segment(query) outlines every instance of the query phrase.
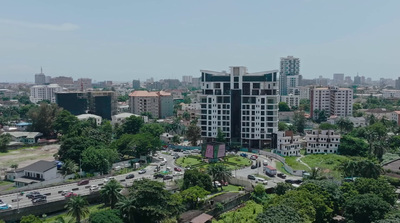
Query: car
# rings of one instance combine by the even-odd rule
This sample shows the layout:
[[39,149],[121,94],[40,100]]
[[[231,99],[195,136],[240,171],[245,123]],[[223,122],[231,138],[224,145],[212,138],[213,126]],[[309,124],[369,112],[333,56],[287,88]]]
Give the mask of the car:
[[158,157],[158,154],[156,153],[152,155],[154,156],[152,157]]
[[77,194],[72,192],[70,192],[65,195],[63,196],[67,198],[77,196]]
[[248,175],[247,178],[251,180],[255,180],[256,179],[254,175]]
[[137,173],[142,174],[146,173],[146,169],[143,169],[141,170]]
[[240,156],[245,157],[249,156],[245,153],[240,153]]
[[171,171],[171,167],[166,167],[166,171],[169,171],[167,172]]
[[160,178],[164,178],[164,175],[160,173],[155,174],[153,175],[154,179]]
[[41,193],[37,191],[31,191],[33,192],[28,192],[26,195],[27,198],[31,199],[34,195],[39,194]]
[[177,159],[181,156],[177,155],[172,157],[174,158],[172,159]]
[[89,184],[89,180],[82,180],[77,183],[78,186],[85,185]]
[[91,185],[90,187],[90,191],[94,191],[99,190],[99,187],[96,185]]
[[268,183],[268,181],[262,178],[258,177],[256,179],[257,184],[258,183],[263,183],[261,184],[267,185]]
[[286,177],[286,175],[282,173],[278,173],[277,176],[283,179],[287,178]]
[[45,197],[47,196],[40,194],[36,194],[32,196],[31,199],[32,200]]
[[160,164],[160,166],[165,166],[166,162],[167,161],[162,161]]
[[181,169],[177,167],[176,168],[175,166],[174,171],[181,172],[183,170]]
[[115,180],[115,178],[113,177],[109,177],[104,179],[104,183],[107,183],[111,180]]
[[62,196],[64,196],[68,193],[73,191],[66,190],[63,190],[61,193]]
[[218,181],[214,181],[214,186],[216,187],[220,187],[223,185]]
[[12,207],[12,206],[6,203],[2,203],[4,204],[0,204],[0,210],[2,210],[11,209]]
[[191,153],[187,150],[186,150],[182,153],[185,154],[189,154]]
[[179,176],[183,175],[182,172],[175,172],[174,171],[173,176]]
[[252,164],[251,169],[256,169],[257,167],[257,165],[253,165]]
[[113,168],[115,169],[113,170],[118,171],[122,169],[122,167],[121,166],[117,166]]
[[134,174],[129,174],[124,178],[126,179],[130,179],[134,178]]
[[45,201],[47,202],[47,197],[43,195],[41,195],[32,199],[32,203],[46,202]]
[[166,180],[173,179],[173,176],[169,175],[164,175],[163,180]]
[[268,166],[268,161],[267,160],[263,160],[263,164],[264,166]]
[[250,158],[250,159],[255,160],[257,160],[258,156],[256,155],[252,155]]
[[228,186],[228,182],[223,180],[220,182],[223,186]]

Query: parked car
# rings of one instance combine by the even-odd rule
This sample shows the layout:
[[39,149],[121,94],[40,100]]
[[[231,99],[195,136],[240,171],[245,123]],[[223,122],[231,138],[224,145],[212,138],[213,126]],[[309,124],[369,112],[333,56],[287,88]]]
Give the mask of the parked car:
[[248,177],[247,178],[251,180],[255,180],[256,179],[254,175],[248,175]]
[[182,172],[175,172],[174,171],[173,176],[179,176],[183,175]]
[[220,183],[224,186],[228,186],[228,182],[227,181],[223,181],[223,179]]
[[216,187],[220,187],[223,185],[218,181],[214,181],[215,188]]
[[176,167],[175,166],[174,171],[181,172],[182,170],[180,168]]
[[185,154],[189,154],[191,153],[187,150],[186,150],[182,153]]
[[245,153],[240,153],[240,156],[245,157],[249,156]]
[[256,181],[257,183],[261,183],[265,185],[268,184],[268,181],[262,178],[258,177],[257,176]]
[[268,161],[267,160],[263,160],[263,164],[264,166],[268,166]]
[[256,169],[257,167],[257,165],[253,165],[252,164],[251,169]]
[[90,191],[95,191],[99,189],[100,188],[96,185],[91,185],[90,187]]
[[163,180],[166,180],[173,179],[173,176],[169,175],[164,175]]
[[2,210],[11,209],[12,207],[12,206],[6,203],[2,203],[4,204],[0,204],[0,210]]
[[298,185],[302,183],[303,181],[302,180],[298,180],[286,179],[285,182],[287,183],[294,184],[298,184]]
[[134,178],[134,174],[129,174],[124,178],[126,179],[130,179]]
[[89,184],[89,180],[82,180],[77,183],[78,186],[85,185]]
[[286,175],[282,173],[278,173],[277,176],[283,179],[287,178],[286,177]]
[[77,194],[72,192],[70,192],[68,193],[63,197],[65,197],[67,198],[77,196]]
[[159,173],[153,175],[154,179],[161,178],[165,177],[164,176],[163,174]]
[[114,179],[115,181],[115,178],[113,177],[109,177],[104,179],[104,183],[108,183],[110,180]]
[[255,160],[259,157],[256,155],[252,155],[250,158],[250,159]]
[[146,173],[146,169],[143,169],[141,170],[137,173],[142,174]]
[[31,191],[33,192],[28,192],[26,195],[27,198],[32,199],[33,196],[39,194],[41,194],[37,191]]

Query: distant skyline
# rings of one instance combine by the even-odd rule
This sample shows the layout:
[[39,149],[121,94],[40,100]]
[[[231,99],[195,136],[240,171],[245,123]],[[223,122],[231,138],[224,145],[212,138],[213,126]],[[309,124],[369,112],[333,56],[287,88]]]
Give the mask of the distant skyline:
[[400,75],[399,67],[400,37],[400,1],[396,0],[377,1],[373,0],[336,1],[302,0],[277,1],[273,0],[236,1],[220,0],[186,1],[182,0],[160,1],[75,1],[52,1],[48,0],[36,1],[22,0],[18,1],[2,1],[0,9],[0,82],[33,82],[35,73],[40,73],[40,66],[47,76],[70,76],[74,78],[91,78],[96,81],[111,80],[119,82],[137,79],[144,80],[153,76],[156,80],[172,78],[179,79],[184,75],[200,76],[200,69],[221,71],[237,65],[246,66],[250,72],[279,69],[280,58],[290,55],[300,58],[300,73],[305,78],[316,78],[320,75],[331,78],[334,73],[341,73],[353,77],[357,75],[378,79],[382,77],[397,79]]

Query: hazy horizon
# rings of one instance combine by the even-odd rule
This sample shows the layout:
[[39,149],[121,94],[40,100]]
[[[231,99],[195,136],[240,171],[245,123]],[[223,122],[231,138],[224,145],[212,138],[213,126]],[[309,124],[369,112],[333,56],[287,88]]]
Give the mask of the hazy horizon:
[[184,75],[200,76],[200,69],[221,71],[237,65],[246,66],[250,72],[279,69],[279,58],[292,55],[301,59],[300,72],[304,78],[315,78],[321,75],[332,79],[333,73],[342,73],[353,78],[357,74],[375,79],[384,78],[396,78],[400,76],[398,69],[400,26],[400,1],[360,1],[322,1],[310,0],[288,1],[207,1],[120,1],[111,3],[107,1],[11,1],[3,2],[0,11],[0,56],[0,82],[33,82],[35,73],[40,73],[40,66],[47,76],[70,76],[75,79],[86,77],[97,81],[110,80],[120,82],[153,77],[157,80],[170,78],[179,79]]

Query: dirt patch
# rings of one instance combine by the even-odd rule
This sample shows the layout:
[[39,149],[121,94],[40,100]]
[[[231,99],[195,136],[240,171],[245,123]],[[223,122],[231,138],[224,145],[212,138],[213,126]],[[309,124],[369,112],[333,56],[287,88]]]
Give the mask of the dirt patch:
[[58,152],[60,145],[56,144],[51,145],[47,145],[39,147],[22,149],[10,151],[6,154],[0,155],[0,169],[4,169],[11,170],[10,166],[13,164],[18,164],[18,169],[29,165],[37,161],[42,160],[52,161],[54,159],[53,155]]

